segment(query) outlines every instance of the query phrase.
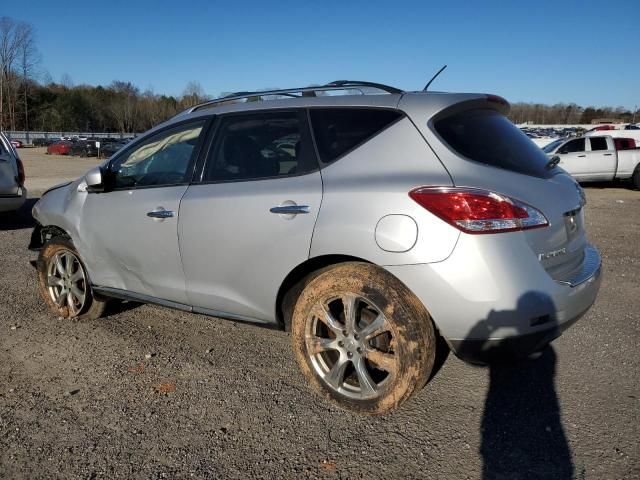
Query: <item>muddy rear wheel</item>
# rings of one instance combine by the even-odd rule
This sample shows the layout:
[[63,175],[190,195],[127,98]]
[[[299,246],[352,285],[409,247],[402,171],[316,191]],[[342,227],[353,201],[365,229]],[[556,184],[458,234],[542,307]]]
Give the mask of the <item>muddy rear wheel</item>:
[[292,322],[292,341],[297,358],[303,372],[313,387],[332,402],[345,409],[360,413],[383,414],[395,409],[425,384],[433,367],[436,343],[433,324],[424,306],[399,280],[381,268],[366,263],[348,262],[324,271],[306,285],[295,306]]
[[37,264],[40,291],[43,298],[54,314],[59,317],[68,318],[97,319],[103,314],[107,302],[96,298],[93,295],[87,271],[71,241],[65,238],[57,237],[48,241],[40,252]]

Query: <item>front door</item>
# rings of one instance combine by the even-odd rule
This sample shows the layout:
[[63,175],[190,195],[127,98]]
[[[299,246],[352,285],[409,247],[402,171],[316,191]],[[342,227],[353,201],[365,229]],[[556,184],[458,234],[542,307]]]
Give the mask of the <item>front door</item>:
[[194,309],[247,319],[269,322],[274,321],[275,303],[279,287],[288,273],[308,258],[312,235],[322,196],[322,183],[305,112],[280,112],[274,113],[233,114],[221,118],[202,175],[201,183],[190,186],[182,201],[179,222],[180,244],[189,300]]
[[588,173],[585,148],[585,138],[577,138],[566,143],[557,152],[560,158],[559,166],[563,168],[574,177],[579,180],[588,178]]
[[120,154],[109,165],[106,175],[107,193],[88,193],[78,229],[82,234],[77,247],[86,264],[93,284],[117,289],[181,303],[187,303],[177,232],[180,202],[187,188],[200,147],[205,120],[185,123],[153,134]]

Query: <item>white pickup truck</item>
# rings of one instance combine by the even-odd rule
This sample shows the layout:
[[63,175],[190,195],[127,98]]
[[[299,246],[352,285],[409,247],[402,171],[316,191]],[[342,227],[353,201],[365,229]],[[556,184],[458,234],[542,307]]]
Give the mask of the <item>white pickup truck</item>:
[[635,143],[632,144],[634,148],[627,148],[631,146],[609,136],[590,136],[576,138],[556,140],[542,148],[549,158],[557,162],[559,166],[568,172],[577,180],[582,182],[595,181],[608,181],[616,179],[631,179],[636,187],[640,189],[640,148],[635,147]]

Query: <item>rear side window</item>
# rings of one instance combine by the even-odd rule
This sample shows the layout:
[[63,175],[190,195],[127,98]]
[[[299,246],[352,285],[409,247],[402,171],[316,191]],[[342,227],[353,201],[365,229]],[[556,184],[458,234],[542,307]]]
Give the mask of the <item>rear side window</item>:
[[312,125],[319,154],[323,163],[330,163],[362,144],[393,123],[403,115],[397,111],[366,108],[336,108],[334,109],[312,109],[310,113]]
[[592,137],[591,139],[590,137],[591,149],[592,151],[607,150],[608,148],[606,138],[602,137]]
[[289,112],[234,114],[222,118],[217,132],[213,153],[208,159],[203,178],[204,182],[220,182],[265,179],[304,174],[316,170],[318,166],[307,125],[306,113],[300,111]]
[[555,172],[546,168],[549,160],[542,150],[538,147],[519,129],[503,115],[496,111],[480,109],[466,111],[449,116],[436,121],[434,125],[436,131],[450,148],[459,154],[477,162],[523,174],[546,178],[552,176]]

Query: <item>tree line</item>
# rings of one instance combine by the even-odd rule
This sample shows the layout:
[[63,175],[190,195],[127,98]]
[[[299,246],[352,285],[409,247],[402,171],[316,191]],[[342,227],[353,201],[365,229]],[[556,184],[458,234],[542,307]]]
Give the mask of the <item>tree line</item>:
[[[197,82],[188,82],[181,96],[170,96],[141,90],[129,81],[114,81],[106,86],[75,85],[66,74],[60,82],[55,82],[40,70],[41,58],[36,45],[34,28],[29,24],[4,16],[0,20],[0,130],[110,132],[142,132],[206,98],[202,88]],[[584,108],[573,103],[550,105],[527,103],[514,103],[509,116],[514,123],[561,124],[590,123],[593,118],[611,118],[629,122],[635,119],[634,113],[621,107]]]

